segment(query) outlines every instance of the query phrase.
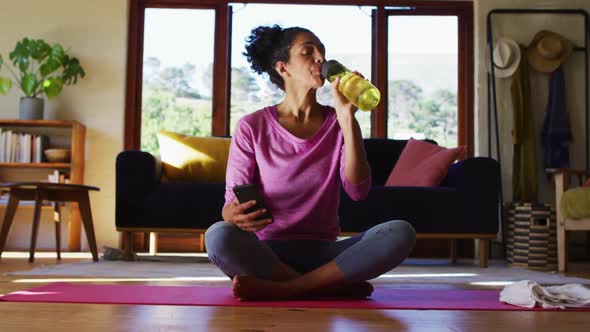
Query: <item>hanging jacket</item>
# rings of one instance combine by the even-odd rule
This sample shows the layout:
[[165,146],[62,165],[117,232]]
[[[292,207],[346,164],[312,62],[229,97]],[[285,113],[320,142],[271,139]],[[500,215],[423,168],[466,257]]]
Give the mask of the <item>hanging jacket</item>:
[[[532,112],[530,106],[530,93],[529,74],[527,57],[522,57],[521,61],[512,79],[511,90],[514,122],[513,137],[513,167],[512,178],[513,202],[537,202],[537,171],[536,142]],[[524,54],[525,50],[521,50]]]
[[565,92],[565,83],[563,69],[561,65],[551,74],[549,88],[549,96],[541,136],[541,140],[544,147],[544,168],[566,168],[570,166],[569,153],[569,145],[572,140],[571,130],[569,120],[569,115],[566,109]]

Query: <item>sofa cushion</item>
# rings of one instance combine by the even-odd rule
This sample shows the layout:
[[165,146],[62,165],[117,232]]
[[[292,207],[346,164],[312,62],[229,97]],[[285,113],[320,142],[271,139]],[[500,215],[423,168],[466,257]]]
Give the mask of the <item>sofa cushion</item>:
[[561,201],[561,213],[568,219],[577,219],[590,218],[590,188],[586,187],[580,187],[576,188],[570,189],[564,192]]
[[387,186],[410,186],[423,187],[438,186],[445,177],[448,171],[449,166],[457,159],[463,156],[465,150],[463,146],[449,149],[430,143],[418,140],[410,139],[400,156],[385,184]]
[[162,182],[224,182],[231,138],[213,137],[199,137],[164,131],[159,131],[157,135],[162,163]]
[[373,185],[383,185],[391,172],[401,153],[407,142],[406,140],[395,140],[379,138],[372,138],[368,139],[364,139],[364,143],[366,152],[366,156],[370,166]]

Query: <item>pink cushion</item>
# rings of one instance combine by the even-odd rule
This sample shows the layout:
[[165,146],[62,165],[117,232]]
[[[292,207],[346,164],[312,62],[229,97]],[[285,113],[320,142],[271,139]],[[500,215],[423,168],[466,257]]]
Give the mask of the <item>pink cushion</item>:
[[465,146],[449,149],[433,144],[411,138],[406,145],[385,184],[387,186],[403,186],[426,187],[439,185],[446,176],[450,165],[456,160],[463,157],[465,153]]
[[583,187],[590,187],[590,178],[588,179],[584,182]]

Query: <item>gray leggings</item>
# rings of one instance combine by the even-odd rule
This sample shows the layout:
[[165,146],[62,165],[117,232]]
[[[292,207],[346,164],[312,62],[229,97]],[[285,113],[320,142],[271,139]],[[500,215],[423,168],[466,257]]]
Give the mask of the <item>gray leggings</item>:
[[206,231],[205,240],[209,259],[214,263],[230,278],[239,274],[248,274],[264,279],[270,279],[273,271],[279,260],[300,273],[306,273],[334,260],[345,276],[346,281],[362,281],[375,278],[399,265],[409,254],[414,247],[416,235],[414,229],[409,223],[399,220],[394,220],[377,225],[364,232],[343,240],[332,242],[306,240],[262,241],[258,239],[254,233],[244,231],[229,222],[221,221],[214,224]]

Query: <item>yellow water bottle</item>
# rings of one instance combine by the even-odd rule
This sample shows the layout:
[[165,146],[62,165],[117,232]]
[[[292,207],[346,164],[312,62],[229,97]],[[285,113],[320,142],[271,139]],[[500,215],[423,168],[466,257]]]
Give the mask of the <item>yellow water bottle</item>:
[[371,111],[377,106],[380,100],[380,93],[378,89],[367,80],[356,74],[335,60],[330,60],[322,63],[322,76],[327,79],[331,84],[337,77],[341,77],[338,86],[339,91],[356,107],[364,111]]

